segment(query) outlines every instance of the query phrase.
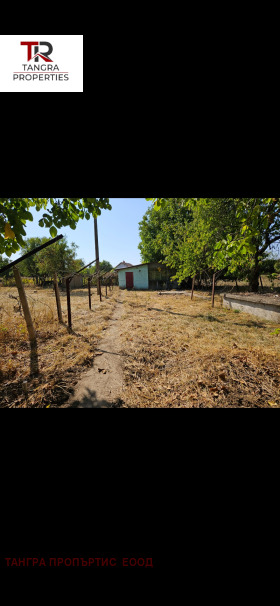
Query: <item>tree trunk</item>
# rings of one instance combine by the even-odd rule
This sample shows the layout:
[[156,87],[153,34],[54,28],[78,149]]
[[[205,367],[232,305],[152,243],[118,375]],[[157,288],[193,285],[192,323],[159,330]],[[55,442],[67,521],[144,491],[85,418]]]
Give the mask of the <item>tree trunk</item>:
[[258,293],[259,285],[260,267],[258,257],[258,253],[255,255],[254,266],[249,277],[249,281],[250,291]]

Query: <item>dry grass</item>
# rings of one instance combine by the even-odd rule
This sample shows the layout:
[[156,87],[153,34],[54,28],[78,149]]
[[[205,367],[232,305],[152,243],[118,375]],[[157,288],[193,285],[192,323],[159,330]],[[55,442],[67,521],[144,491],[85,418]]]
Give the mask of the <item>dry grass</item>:
[[185,407],[189,408],[208,407],[280,407],[280,336],[270,334],[280,325],[256,319],[250,315],[225,309],[221,306],[219,297],[217,297],[216,307],[212,310],[210,301],[197,298],[192,301],[183,295],[179,296],[159,296],[155,293],[125,292],[125,312],[121,322],[122,345],[125,363],[126,387],[124,397],[125,404],[130,407]]
[[[249,282],[245,280],[243,281],[238,281],[238,290],[236,287],[236,281],[225,281],[219,280],[217,286],[217,292],[228,292],[244,294],[249,292]],[[280,293],[280,276],[271,282],[271,281],[267,275],[261,275],[262,280],[263,290],[259,285],[259,294],[266,293],[264,294],[275,293]],[[208,289],[211,293],[212,285]]]
[[[108,288],[108,298],[103,297],[102,304],[93,287],[92,311],[89,310],[87,289],[72,291],[71,298],[73,333],[69,333],[67,327],[67,314],[66,293],[61,293],[64,324],[58,324],[55,296],[54,291],[37,288],[27,288],[26,292],[32,316],[38,336],[38,359],[40,375],[36,378],[30,376],[30,349],[25,321],[17,308],[17,302],[13,297],[18,296],[17,289],[0,287],[0,407],[37,407],[58,406],[68,398],[79,377],[86,366],[91,366],[95,355],[95,347],[114,310],[118,289],[114,288],[113,294]],[[28,380],[28,394],[25,398],[22,389],[22,382]]]
[[[124,314],[119,322],[126,381],[123,402],[124,407],[172,407],[176,408],[223,407],[280,407],[280,336],[270,334],[280,326],[249,315],[222,308],[218,296],[214,310],[209,300],[196,298],[192,301],[184,295],[176,296],[160,296],[156,293],[146,292],[124,292]],[[37,378],[30,377],[30,350],[24,318],[13,308],[18,306],[16,300],[8,297],[17,295],[17,289],[1,287],[0,292],[0,407],[57,407],[67,400],[83,371],[93,364],[96,346],[112,315],[119,294],[116,287],[101,304],[95,292],[93,299],[93,310],[89,312],[87,290],[73,291],[71,299],[72,304],[73,334],[69,333],[66,326],[67,316],[66,296],[62,293],[62,307],[65,324],[58,325],[54,291],[37,288],[26,289],[27,294],[38,337],[38,357],[40,373]],[[25,399],[22,389],[22,382],[28,380],[28,394]]]

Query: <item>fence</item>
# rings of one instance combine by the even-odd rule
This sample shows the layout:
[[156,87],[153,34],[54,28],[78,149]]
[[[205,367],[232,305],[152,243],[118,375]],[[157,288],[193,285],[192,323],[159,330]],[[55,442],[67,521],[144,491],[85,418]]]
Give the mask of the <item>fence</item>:
[[[88,292],[87,288],[71,291],[67,294],[58,284],[58,280],[55,275],[53,282],[53,289],[45,289],[34,286],[26,287],[22,284],[21,276],[17,274],[17,287],[0,287],[0,358],[2,362],[0,366],[0,380],[14,372],[18,373],[23,358],[29,350],[30,372],[28,371],[31,378],[39,375],[46,366],[49,367],[53,354],[54,349],[58,349],[67,343],[67,354],[65,349],[63,354],[68,358],[68,347],[70,352],[70,358],[73,347],[72,342],[67,340],[67,333],[83,338],[81,342],[81,348],[76,349],[78,354],[83,351],[82,341],[87,341],[90,335],[97,335],[103,328],[103,324],[110,316],[111,310],[114,306],[114,291],[101,282],[101,302],[95,284],[91,284],[91,305],[89,305]],[[53,343],[48,351],[48,343]],[[106,287],[108,292],[106,297]],[[77,341],[73,339],[73,344]]]
[[[3,300],[3,296],[13,300],[14,311],[20,313],[25,320],[26,326],[28,332],[31,352],[31,374],[37,375],[39,371],[37,344],[37,335],[30,307],[33,297],[26,291],[23,280],[17,267],[18,263],[45,248],[56,242],[64,236],[60,235],[23,256],[4,267],[0,271],[1,276],[11,268],[13,268],[14,277],[18,293],[17,297],[11,293],[11,288],[0,294],[0,315],[7,314],[7,306]],[[67,307],[68,327],[64,322],[57,274],[54,275],[52,280],[53,288],[53,297],[55,298],[57,314],[59,323],[65,325],[70,333],[72,330],[71,291],[70,284],[83,271],[97,261],[96,259],[70,276],[65,277],[67,302]],[[108,285],[112,290],[113,286],[106,272],[100,272],[88,277],[89,308],[92,312],[92,294],[91,290],[93,280],[98,284],[100,302],[102,302],[102,285],[106,290],[105,295],[107,298],[108,292]],[[1,331],[3,326],[0,324]],[[14,304],[15,299],[17,305]],[[5,325],[3,329],[5,333]]]

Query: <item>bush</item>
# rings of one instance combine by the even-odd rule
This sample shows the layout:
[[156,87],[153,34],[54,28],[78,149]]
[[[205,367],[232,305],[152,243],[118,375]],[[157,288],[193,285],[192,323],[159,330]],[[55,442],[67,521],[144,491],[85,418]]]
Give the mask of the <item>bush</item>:
[[280,272],[280,260],[277,260],[274,265],[274,270],[278,275]]
[[261,275],[271,275],[274,273],[275,269],[275,260],[273,259],[266,259],[262,261],[260,265],[261,269]]

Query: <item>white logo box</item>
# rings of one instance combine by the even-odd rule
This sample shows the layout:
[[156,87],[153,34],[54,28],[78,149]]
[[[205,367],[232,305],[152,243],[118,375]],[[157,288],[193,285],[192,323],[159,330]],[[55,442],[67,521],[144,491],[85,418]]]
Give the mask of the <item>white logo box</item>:
[[[0,92],[83,92],[83,35],[4,35],[0,36],[0,51],[2,59],[0,63]],[[20,44],[24,41],[48,41],[53,47],[53,51],[49,58],[53,60],[53,64],[47,63],[42,59],[37,64],[33,59],[28,62],[27,57],[27,47]],[[69,79],[51,79],[47,80],[39,79],[31,79],[27,81],[22,79],[13,79],[15,73],[21,75],[36,73],[36,71],[28,71],[29,65],[36,66],[44,66],[42,69],[46,73],[54,74],[58,71],[45,71],[45,66],[50,65],[57,66],[62,75],[67,73]],[[42,47],[43,51],[48,49]]]

